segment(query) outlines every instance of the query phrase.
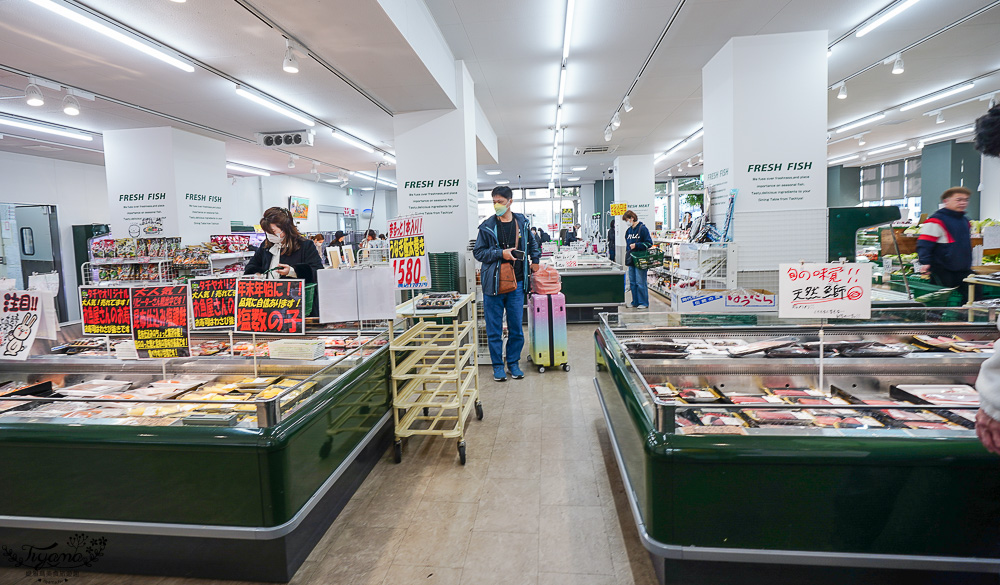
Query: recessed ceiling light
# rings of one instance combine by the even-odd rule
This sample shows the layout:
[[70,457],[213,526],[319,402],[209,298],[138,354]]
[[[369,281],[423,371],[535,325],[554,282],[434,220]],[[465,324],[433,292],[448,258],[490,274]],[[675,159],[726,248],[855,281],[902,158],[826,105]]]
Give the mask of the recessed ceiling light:
[[585,166],[575,166],[570,168],[572,169],[570,170],[577,172],[584,171],[589,167]]
[[493,176],[502,174],[502,170],[488,170],[484,172],[487,175]]

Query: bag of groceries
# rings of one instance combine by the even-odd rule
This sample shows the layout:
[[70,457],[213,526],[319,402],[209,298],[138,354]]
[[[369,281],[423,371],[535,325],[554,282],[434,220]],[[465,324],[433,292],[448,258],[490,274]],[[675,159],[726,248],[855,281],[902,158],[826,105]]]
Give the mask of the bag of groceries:
[[561,292],[561,278],[557,270],[553,267],[549,265],[542,265],[531,277],[531,284],[532,292],[536,294],[555,294]]

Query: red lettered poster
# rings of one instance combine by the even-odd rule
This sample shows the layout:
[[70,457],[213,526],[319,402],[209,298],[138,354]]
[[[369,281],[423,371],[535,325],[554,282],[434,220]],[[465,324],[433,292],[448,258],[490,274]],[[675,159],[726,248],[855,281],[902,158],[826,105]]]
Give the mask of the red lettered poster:
[[390,220],[388,237],[394,277],[397,289],[423,289],[431,287],[431,277],[428,257],[426,251],[422,222],[423,216],[412,216]]
[[222,278],[195,278],[190,281],[192,318],[193,316],[193,330],[219,328],[233,328],[236,322],[235,309],[236,284],[238,279],[234,277]]
[[132,289],[132,333],[139,359],[190,357],[188,301],[189,287],[185,285],[136,287]]
[[236,310],[236,331],[243,333],[254,333],[278,335],[305,335],[305,319],[303,298],[304,280],[298,279],[281,279],[279,280],[241,280],[237,281]]
[[128,335],[132,334],[131,321],[131,298],[130,289],[126,287],[93,287],[81,286],[80,292],[83,335]]

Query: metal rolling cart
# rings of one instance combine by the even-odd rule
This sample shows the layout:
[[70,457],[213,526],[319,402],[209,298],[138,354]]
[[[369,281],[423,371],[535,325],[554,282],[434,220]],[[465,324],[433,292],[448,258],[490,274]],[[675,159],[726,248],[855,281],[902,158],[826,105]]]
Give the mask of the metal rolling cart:
[[402,458],[402,439],[416,435],[432,435],[457,439],[460,462],[466,464],[465,422],[474,408],[479,421],[484,415],[479,390],[477,345],[478,327],[475,294],[463,294],[447,309],[417,310],[422,295],[403,303],[396,308],[397,318],[413,321],[413,326],[397,337],[390,327],[390,362],[392,366],[391,386],[395,427],[394,459],[398,464]]

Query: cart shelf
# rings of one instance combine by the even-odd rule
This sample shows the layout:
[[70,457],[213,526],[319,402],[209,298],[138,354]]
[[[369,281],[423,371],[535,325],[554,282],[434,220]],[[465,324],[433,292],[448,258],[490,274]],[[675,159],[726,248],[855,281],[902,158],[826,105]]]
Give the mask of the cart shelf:
[[[481,405],[474,395],[470,393],[462,396],[462,409],[451,409],[441,408],[426,414],[424,409],[412,408],[400,419],[400,427],[397,427],[396,434],[398,438],[420,435],[430,435],[441,436],[445,438],[457,438],[461,440],[464,436],[464,423],[475,407],[478,415],[481,410]],[[459,445],[460,453],[464,453],[464,445]]]
[[427,348],[446,350],[453,350],[458,349],[463,345],[462,341],[473,329],[475,325],[471,320],[457,324],[459,333],[455,333],[456,325],[439,325],[429,321],[421,321],[392,342],[391,349],[399,351],[410,350],[417,350]]
[[394,379],[403,380],[418,378],[430,378],[444,380],[454,380],[460,377],[461,371],[470,361],[475,354],[475,346],[470,344],[459,349],[442,351],[436,348],[423,348],[416,350],[412,350],[412,354],[395,367],[393,375]]
[[460,397],[470,391],[472,385],[475,381],[475,365],[463,368],[459,380],[446,380],[430,381],[418,378],[408,381],[397,394],[393,404],[395,408],[409,409],[414,407],[452,409],[458,408],[460,404]]

